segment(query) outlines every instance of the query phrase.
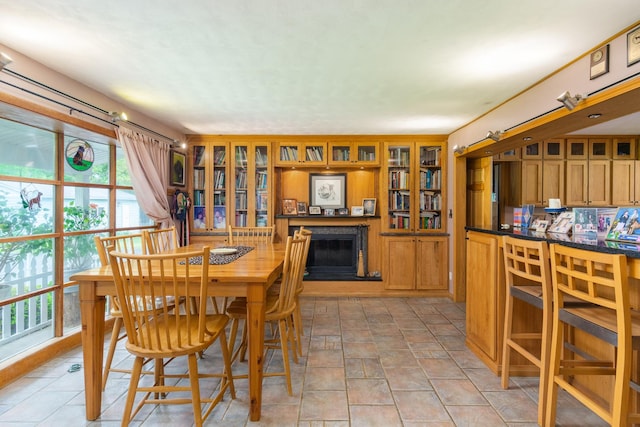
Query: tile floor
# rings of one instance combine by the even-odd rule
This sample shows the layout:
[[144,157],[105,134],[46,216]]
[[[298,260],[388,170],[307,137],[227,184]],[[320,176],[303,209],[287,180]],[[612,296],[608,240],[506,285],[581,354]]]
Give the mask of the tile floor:
[[[248,421],[247,380],[236,380],[237,399],[228,397],[216,407],[206,424],[212,426],[302,426],[306,427],[407,426],[536,426],[537,378],[513,377],[509,390],[502,390],[499,380],[464,345],[465,306],[440,298],[303,298],[302,305],[305,325],[304,356],[298,365],[292,363],[293,396],[287,396],[283,377],[273,377],[264,379],[262,419],[256,423]],[[127,374],[112,374],[103,397],[103,411],[100,418],[93,422],[85,421],[82,371],[66,372],[73,363],[82,363],[82,350],[78,348],[48,362],[38,369],[0,390],[0,426],[118,426],[128,385]],[[146,406],[136,417],[131,426],[193,426],[190,406]],[[601,420],[569,397],[561,393],[558,426],[605,426]],[[220,366],[219,349],[213,346],[200,362],[202,369]],[[268,357],[266,371],[282,367],[281,355],[277,352]],[[120,345],[115,362],[125,366],[131,363],[129,354]],[[234,374],[246,373],[246,362],[234,364]]]

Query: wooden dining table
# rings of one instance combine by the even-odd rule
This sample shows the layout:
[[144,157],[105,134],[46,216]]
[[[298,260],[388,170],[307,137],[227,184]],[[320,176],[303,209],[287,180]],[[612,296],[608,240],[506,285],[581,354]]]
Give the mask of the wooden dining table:
[[[247,301],[248,344],[249,350],[248,365],[249,392],[250,398],[249,417],[251,421],[259,421],[261,414],[263,367],[263,356],[266,290],[278,279],[283,267],[285,251],[285,243],[267,243],[252,245],[254,249],[227,264],[209,264],[209,295],[223,297],[246,297]],[[78,282],[82,325],[82,341],[84,368],[86,415],[87,420],[96,420],[101,412],[103,355],[104,345],[106,296],[115,295],[116,291],[110,266],[105,266],[88,270],[74,274],[70,279]],[[201,250],[204,244],[193,244],[176,249],[179,251]]]

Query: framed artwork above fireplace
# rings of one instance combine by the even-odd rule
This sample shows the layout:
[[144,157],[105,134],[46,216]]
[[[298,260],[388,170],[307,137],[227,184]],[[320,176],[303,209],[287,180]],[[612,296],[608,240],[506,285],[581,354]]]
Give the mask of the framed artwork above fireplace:
[[311,173],[309,180],[309,195],[310,205],[318,206],[324,209],[338,209],[346,207],[346,174],[315,174]]

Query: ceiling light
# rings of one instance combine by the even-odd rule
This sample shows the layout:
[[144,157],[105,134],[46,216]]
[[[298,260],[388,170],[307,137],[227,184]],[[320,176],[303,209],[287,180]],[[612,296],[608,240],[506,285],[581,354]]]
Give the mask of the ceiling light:
[[456,145],[453,147],[453,151],[457,154],[463,154],[467,147],[465,146],[460,146]]
[[0,52],[0,71],[2,70],[8,65],[13,62],[12,60],[7,54]]
[[574,109],[580,101],[586,99],[586,96],[579,94],[572,96],[567,90],[556,99],[560,102],[570,111]]
[[590,119],[596,119],[601,117],[603,115],[600,113],[593,113],[586,116]]
[[500,130],[494,132],[490,131],[487,133],[486,138],[488,138],[493,140],[496,142],[498,142],[502,133]]
[[523,140],[526,141],[531,141],[533,138],[529,136],[525,136],[527,137],[523,137]]
[[123,112],[122,113],[114,112],[109,112],[109,116],[112,117],[112,122],[114,123],[120,121],[127,121],[128,119],[127,114]]

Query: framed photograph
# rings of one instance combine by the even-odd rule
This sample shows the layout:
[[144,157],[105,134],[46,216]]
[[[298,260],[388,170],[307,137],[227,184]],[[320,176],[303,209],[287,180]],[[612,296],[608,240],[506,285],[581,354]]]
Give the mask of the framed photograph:
[[593,79],[609,72],[609,44],[602,47],[591,53],[590,58],[590,79]]
[[312,215],[321,215],[321,207],[319,206],[309,206],[309,214]]
[[364,216],[374,216],[376,211],[376,199],[374,198],[364,198],[363,201],[363,212]]
[[588,233],[595,234],[597,233],[597,226],[598,222],[597,215],[597,208],[574,208],[574,220],[573,233],[575,237],[575,235]]
[[549,221],[547,220],[539,220],[535,229],[536,232],[540,232],[544,233],[547,229],[549,225]]
[[630,66],[634,64],[640,60],[640,27],[636,28],[627,34],[627,65]]
[[206,228],[205,207],[201,206],[197,206],[195,207],[194,208],[194,214],[193,227],[196,229],[202,229]]
[[338,211],[338,215],[342,216],[346,216],[349,215],[349,209],[347,208],[339,208]]
[[618,210],[612,222],[606,237],[607,240],[614,240],[626,242],[640,242],[640,208],[634,207],[621,207]]
[[319,206],[324,209],[329,208],[337,209],[346,207],[346,174],[315,174],[310,174],[309,189],[309,195],[310,205]]
[[572,230],[574,219],[574,215],[573,211],[566,211],[568,212],[563,212],[557,216],[553,223],[549,226],[548,231],[550,233],[564,234],[568,234]]
[[307,206],[306,202],[297,202],[297,214],[300,215],[307,215]]
[[351,209],[351,215],[354,216],[363,216],[364,214],[364,207],[362,206],[352,206]]
[[186,156],[185,154],[177,151],[171,150],[170,153],[170,185],[175,186],[185,186],[185,178]]
[[282,204],[282,211],[283,215],[297,215],[297,203],[296,199],[283,199]]
[[225,206],[215,206],[214,209],[214,229],[223,229],[223,230],[227,228],[226,221],[226,217]]
[[324,215],[327,216],[335,216],[335,209],[333,208],[325,208],[324,211]]

